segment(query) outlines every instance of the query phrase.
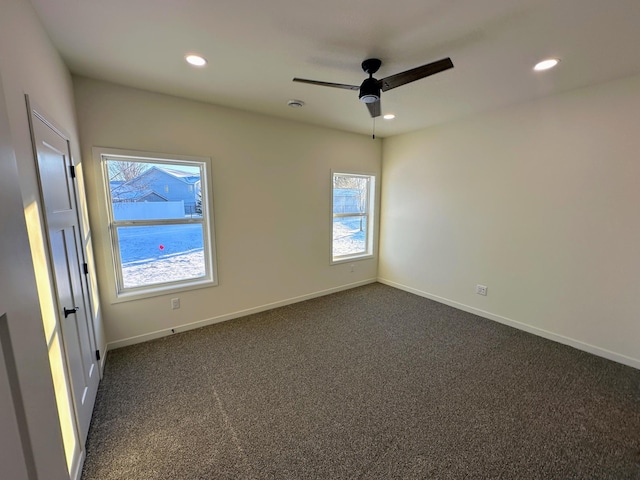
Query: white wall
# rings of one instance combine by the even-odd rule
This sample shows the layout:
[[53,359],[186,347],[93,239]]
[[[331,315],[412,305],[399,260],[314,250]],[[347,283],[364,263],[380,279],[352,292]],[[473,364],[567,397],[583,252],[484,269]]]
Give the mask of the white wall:
[[[18,176],[14,153],[10,141],[9,128],[1,82],[0,83],[0,223],[2,230],[0,236],[0,304],[0,463],[4,475],[12,479],[28,479],[30,473],[35,467],[31,454],[24,444],[29,435],[28,428],[24,422],[24,415],[20,415],[17,410],[22,402],[13,400],[21,394],[16,376],[17,365],[13,362],[15,346],[24,348],[25,342],[28,346],[36,337],[21,327],[23,322],[33,328],[33,323],[28,316],[32,315],[37,318],[37,306],[29,306],[30,301],[37,301],[37,296],[28,293],[34,289],[35,283],[29,250],[27,245],[28,239],[19,189],[17,184]],[[40,357],[40,368],[45,369],[47,365]],[[49,385],[43,385],[45,390],[51,390],[49,379]],[[26,295],[20,294],[23,290],[27,291]],[[47,381],[46,377],[41,379],[43,383]],[[17,294],[17,302],[12,298]],[[13,335],[18,336],[14,341]]]
[[[26,156],[30,151],[24,94],[18,78],[29,62],[25,55],[31,51],[36,57],[40,51],[38,44],[43,38],[29,5],[19,1],[2,0],[0,22],[0,270],[0,322],[7,322],[0,327],[9,333],[2,338],[6,348],[0,354],[8,355],[8,361],[0,360],[0,411],[0,476],[13,479],[32,478],[68,479],[43,329],[35,280],[35,272],[30,251],[17,162],[33,162],[33,155]],[[21,52],[24,57],[18,62],[13,47],[26,49]],[[16,95],[22,103],[22,115],[16,114]],[[26,129],[27,137],[16,134],[21,127]],[[52,72],[43,64],[43,74]]]
[[[68,478],[45,341],[40,304],[41,299],[36,290],[36,277],[46,279],[50,274],[46,261],[34,266],[31,249],[41,258],[46,258],[46,249],[43,240],[42,220],[34,158],[30,136],[25,94],[68,134],[71,140],[74,159],[78,162],[79,149],[71,77],[60,57],[52,45],[30,3],[26,0],[0,0],[0,77],[3,85],[2,112],[7,121],[2,126],[3,150],[0,194],[2,210],[0,261],[3,280],[0,291],[0,314],[7,312],[27,425],[33,452],[34,463],[38,478],[59,479]],[[98,345],[105,343],[98,315],[97,334]],[[9,432],[3,429],[0,438],[4,439]],[[91,233],[85,228],[85,240]]]
[[[25,103],[25,94],[28,94],[33,105],[37,105],[40,111],[69,137],[72,157],[76,166],[79,190],[78,194],[81,211],[82,232],[86,260],[93,274],[93,253],[91,249],[91,232],[89,226],[84,190],[83,169],[80,153],[71,76],[67,68],[50,41],[35,12],[28,0],[0,0],[1,5],[0,26],[0,70],[4,87],[7,111],[19,175],[19,183],[24,207],[36,206],[39,213],[40,231],[43,227],[36,170],[30,135],[28,115]],[[96,303],[93,317],[97,344],[101,349],[105,346],[104,331],[100,314]],[[44,250],[44,244],[32,246]],[[30,234],[30,242],[35,238]]]
[[[640,368],[640,177],[638,114],[640,110],[640,76],[551,97],[435,128],[386,139],[383,146],[382,226],[379,277],[389,283],[633,366]],[[488,297],[475,295],[475,284],[488,285]]]
[[[315,127],[82,78],[73,78],[84,160],[90,159],[92,147],[97,146],[211,157],[219,285],[212,287],[122,303],[114,303],[112,267],[104,207],[104,193],[99,166],[93,160],[86,170],[90,218],[94,233],[102,304],[108,341],[116,346],[169,333],[169,329],[197,322],[217,320],[374,280],[377,275],[377,261],[372,259],[355,262],[355,272],[351,272],[348,264],[330,266],[331,216],[331,169],[379,174],[381,163],[381,142],[370,137]],[[181,298],[181,310],[170,310],[170,297]]]

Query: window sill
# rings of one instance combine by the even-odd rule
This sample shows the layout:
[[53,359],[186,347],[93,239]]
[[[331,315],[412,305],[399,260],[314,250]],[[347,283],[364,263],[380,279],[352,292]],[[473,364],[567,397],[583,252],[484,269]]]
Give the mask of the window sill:
[[330,265],[334,265],[358,261],[371,259],[375,258],[373,254],[359,254],[355,255],[334,258],[331,260]]
[[217,286],[219,282],[209,279],[197,281],[187,283],[183,283],[179,285],[163,285],[156,287],[151,287],[141,291],[125,292],[117,294],[111,299],[110,303],[115,304],[138,300],[188,291],[197,289],[213,287]]

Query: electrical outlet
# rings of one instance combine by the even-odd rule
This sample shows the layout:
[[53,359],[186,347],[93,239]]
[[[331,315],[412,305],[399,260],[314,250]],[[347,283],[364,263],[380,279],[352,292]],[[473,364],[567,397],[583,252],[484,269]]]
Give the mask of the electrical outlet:
[[479,295],[487,296],[487,293],[488,287],[483,285],[478,284],[477,286],[476,284],[476,293]]
[[171,299],[171,308],[174,309],[179,309],[180,307],[180,299],[178,298],[175,298]]

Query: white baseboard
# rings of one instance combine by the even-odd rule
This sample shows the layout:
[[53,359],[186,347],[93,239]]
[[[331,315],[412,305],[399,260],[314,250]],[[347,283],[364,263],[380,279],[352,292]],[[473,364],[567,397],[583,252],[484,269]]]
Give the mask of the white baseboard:
[[186,331],[238,318],[257,313],[292,304],[346,290],[376,282],[376,278],[365,280],[344,285],[295,297],[250,308],[182,325],[107,343],[107,347],[102,361],[101,368],[103,368],[105,359],[108,351],[127,346],[148,341],[177,333]]
[[377,281],[386,285],[418,295],[450,306],[518,329],[566,345],[640,370],[640,360],[617,353],[558,334],[514,320],[472,307],[446,298],[435,295],[401,284],[382,278],[378,278]]

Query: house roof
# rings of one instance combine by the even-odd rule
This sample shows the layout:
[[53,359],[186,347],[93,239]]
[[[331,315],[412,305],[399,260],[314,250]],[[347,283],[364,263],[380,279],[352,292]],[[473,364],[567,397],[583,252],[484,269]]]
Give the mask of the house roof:
[[152,197],[157,197],[165,201],[168,201],[168,198],[155,191],[151,189],[146,189],[144,190],[139,190],[117,191],[112,193],[112,199],[114,202],[132,200],[138,201],[142,201],[146,198]]
[[[73,73],[153,91],[359,133],[370,133],[373,125],[365,107],[358,101],[357,92],[291,82],[293,77],[358,85],[367,77],[360,68],[361,61],[375,56],[383,61],[377,79],[450,56],[456,68],[383,93],[381,111],[397,114],[394,121],[379,120],[375,127],[378,136],[390,136],[513,104],[640,73],[640,55],[636,54],[640,39],[640,2],[636,0],[494,0],[472,1],[436,0],[367,0],[314,2],[302,0],[234,0],[179,2],[148,0],[126,1],[31,0],[52,40]],[[546,57],[560,57],[559,67],[543,73],[531,71],[534,63]],[[197,52],[209,60],[208,66],[199,70],[184,63],[184,54]],[[306,101],[304,108],[293,109],[286,106],[288,98]]]
[[171,175],[174,177],[191,184],[196,183],[200,180],[200,176],[192,173],[170,168],[154,166],[153,168]]
[[113,181],[109,182],[114,185],[125,188],[130,184],[134,184],[140,181],[141,178],[148,175],[153,172],[158,172],[162,174],[167,175],[182,182],[189,184],[194,184],[200,181],[200,176],[192,174],[192,173],[170,168],[154,165],[143,172],[136,177],[125,182]]
[[153,194],[167,201],[167,198],[152,188],[147,188],[149,182],[141,179],[153,172],[157,172],[171,177],[181,182],[188,184],[195,184],[200,181],[200,177],[184,171],[154,165],[134,178],[125,182],[116,180],[110,181],[111,194],[114,201],[119,201],[136,199],[137,200]]

